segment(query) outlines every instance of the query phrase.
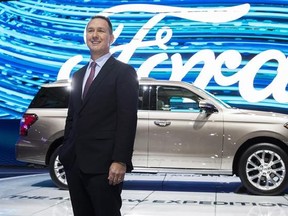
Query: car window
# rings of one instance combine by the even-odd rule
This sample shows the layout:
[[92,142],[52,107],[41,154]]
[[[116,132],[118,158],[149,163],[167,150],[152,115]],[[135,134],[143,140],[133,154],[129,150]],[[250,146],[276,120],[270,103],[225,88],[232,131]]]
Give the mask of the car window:
[[181,87],[167,86],[158,86],[156,89],[156,110],[168,111],[173,112],[200,112],[199,103],[200,99],[202,98],[189,90]]
[[67,108],[68,106],[69,94],[70,92],[67,87],[56,87],[50,88],[42,87],[36,95],[32,101],[29,107],[30,108]]
[[149,88],[151,88],[147,85],[140,85],[139,89],[138,104],[138,110],[149,110]]

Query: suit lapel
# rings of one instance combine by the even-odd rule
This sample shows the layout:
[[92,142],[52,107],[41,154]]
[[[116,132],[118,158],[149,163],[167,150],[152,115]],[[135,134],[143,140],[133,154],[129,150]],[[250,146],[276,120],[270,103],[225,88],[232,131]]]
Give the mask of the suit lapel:
[[82,87],[84,76],[88,66],[88,64],[86,65],[82,68],[81,69],[78,74],[74,74],[78,76],[75,77],[75,83],[73,83],[73,91],[75,91],[75,99],[77,100],[77,104],[82,104]]

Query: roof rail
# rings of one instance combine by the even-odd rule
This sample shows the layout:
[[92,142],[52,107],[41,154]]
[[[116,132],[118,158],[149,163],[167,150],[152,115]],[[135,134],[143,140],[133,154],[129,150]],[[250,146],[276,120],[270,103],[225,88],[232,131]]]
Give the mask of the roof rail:
[[59,79],[61,80],[57,80],[54,82],[63,83],[71,82],[71,79]]
[[155,80],[155,78],[145,77],[141,77],[140,80],[143,81],[151,81]]

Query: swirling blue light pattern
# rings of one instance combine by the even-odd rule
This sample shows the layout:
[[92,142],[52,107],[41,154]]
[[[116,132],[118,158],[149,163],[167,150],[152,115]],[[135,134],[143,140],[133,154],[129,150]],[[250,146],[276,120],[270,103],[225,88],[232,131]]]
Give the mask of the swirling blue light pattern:
[[[72,73],[84,65],[90,56],[83,39],[83,32],[86,24],[90,17],[96,14],[106,12],[112,20],[117,38],[112,47],[113,55],[131,64],[139,71],[139,75],[145,74],[156,79],[180,79],[184,81],[196,83],[230,104],[237,107],[274,111],[288,113],[287,82],[285,76],[280,77],[280,73],[287,65],[288,46],[287,48],[288,32],[287,16],[288,12],[288,1],[270,1],[264,3],[258,0],[248,1],[249,9],[243,16],[224,22],[213,22],[214,17],[219,19],[223,17],[206,12],[212,9],[226,12],[226,8],[239,6],[247,9],[247,2],[241,1],[191,1],[185,0],[181,1],[173,0],[141,1],[135,0],[115,1],[61,0],[63,1],[43,0],[35,1],[24,0],[20,1],[8,1],[0,3],[0,62],[0,119],[16,119],[20,118],[39,88],[44,83],[51,82],[57,79],[58,71],[67,60],[77,55],[82,55],[83,60],[73,68]],[[260,66],[253,77],[246,74],[253,73],[253,68],[261,59],[265,62]],[[149,62],[159,58],[164,58],[149,71]],[[169,7],[171,11],[155,11],[151,11],[164,6]],[[116,12],[112,10],[119,6],[123,6],[126,10]],[[192,14],[190,19],[184,16],[184,9]],[[221,75],[214,75],[213,68],[221,70]],[[245,88],[246,80],[252,87],[252,91]],[[258,100],[248,100],[249,96],[254,94]],[[231,59],[223,56],[230,49]],[[206,54],[212,55],[210,59],[203,61]],[[186,63],[187,74],[182,71]],[[266,89],[268,93],[264,96],[260,96]],[[142,7],[133,6],[132,4],[142,4]],[[217,65],[223,57],[223,64]],[[237,57],[242,57],[237,65]],[[273,84],[270,95],[268,90]],[[207,13],[207,17],[202,17],[203,13]],[[265,61],[266,52],[269,59]],[[140,32],[145,33],[142,39]],[[207,84],[203,84],[203,80],[207,80]],[[187,67],[190,60],[191,66]],[[239,75],[238,79],[232,80]],[[199,60],[194,60],[199,56]],[[227,79],[226,83],[222,82]]]

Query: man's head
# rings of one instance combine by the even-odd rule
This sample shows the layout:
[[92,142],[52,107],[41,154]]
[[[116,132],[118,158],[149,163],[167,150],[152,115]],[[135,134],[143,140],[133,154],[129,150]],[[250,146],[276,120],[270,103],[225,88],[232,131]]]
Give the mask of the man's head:
[[108,17],[100,16],[98,15],[91,18],[86,27],[86,42],[88,47],[89,47],[92,59],[94,60],[108,53],[110,48],[110,44],[113,42],[114,38],[113,34],[112,25],[109,18]]

